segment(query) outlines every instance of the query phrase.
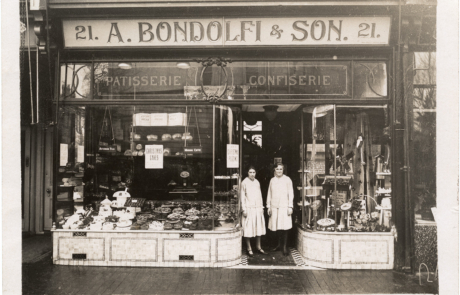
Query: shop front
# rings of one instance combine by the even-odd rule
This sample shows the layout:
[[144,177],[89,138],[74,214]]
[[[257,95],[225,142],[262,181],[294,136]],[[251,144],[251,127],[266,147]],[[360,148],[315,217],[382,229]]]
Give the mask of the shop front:
[[55,183],[53,245],[53,263],[70,265],[213,267],[233,266],[242,263],[242,242],[240,185],[246,176],[249,165],[255,165],[265,204],[268,185],[277,163],[284,163],[284,173],[292,179],[295,192],[292,218],[295,225],[290,234],[291,242],[308,265],[325,268],[394,269],[394,233],[392,217],[392,112],[394,52],[391,47],[392,18],[388,14],[371,17],[334,15],[330,17],[272,17],[164,18],[62,19],[63,49],[57,61],[59,71],[56,88]]

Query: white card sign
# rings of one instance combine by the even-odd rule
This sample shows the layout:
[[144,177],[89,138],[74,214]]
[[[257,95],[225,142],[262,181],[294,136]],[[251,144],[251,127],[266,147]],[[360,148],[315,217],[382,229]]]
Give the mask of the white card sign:
[[77,162],[79,163],[83,163],[84,161],[84,145],[77,145],[77,150],[78,148],[77,155]]
[[145,148],[145,169],[163,169],[163,145],[146,145]]
[[68,144],[61,143],[60,146],[60,166],[66,166],[68,161]]
[[235,144],[227,144],[227,168],[238,168],[239,166],[239,145]]

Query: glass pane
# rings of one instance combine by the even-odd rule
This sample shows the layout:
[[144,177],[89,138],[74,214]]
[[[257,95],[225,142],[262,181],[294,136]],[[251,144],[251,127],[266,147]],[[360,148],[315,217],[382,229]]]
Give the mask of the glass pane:
[[354,62],[354,79],[353,94],[354,98],[360,99],[369,98],[379,98],[387,96],[387,70],[385,62]]
[[240,223],[239,208],[239,185],[241,178],[246,176],[240,174],[240,158],[239,133],[235,130],[241,114],[240,108],[233,108],[225,106],[216,106],[216,119],[215,126],[216,130],[215,153],[215,167],[214,194],[216,218],[215,219],[215,230],[226,230],[233,229],[236,225]]
[[276,99],[291,98],[310,98],[346,96],[350,96],[349,89],[349,62],[235,62],[227,66],[230,83],[232,98],[237,99],[268,99],[272,98]]
[[[83,109],[85,116],[83,120],[74,109],[65,109],[60,122],[60,144],[68,144],[68,162],[61,173],[73,172],[67,180],[78,177],[85,183],[83,204],[89,205],[100,215],[116,215],[120,220],[131,214],[136,214],[134,229],[143,229],[172,226],[176,229],[189,228],[208,230],[212,223],[198,223],[199,219],[206,219],[213,205],[212,200],[213,106],[111,106],[109,107],[94,107]],[[84,151],[75,152],[69,147],[84,144]],[[115,202],[109,207],[100,204],[106,198]],[[144,223],[138,217],[148,213],[149,224]],[[131,199],[122,199],[127,194],[121,192],[127,190]],[[83,129],[85,137],[79,137],[79,129]],[[80,157],[84,157],[84,164],[80,165]],[[59,174],[60,179],[68,174]]]
[[80,64],[70,63],[66,63],[61,65],[60,80],[60,100],[71,99],[90,99],[91,87],[91,63]]
[[[303,227],[315,230],[338,231],[389,231],[391,202],[391,186],[390,147],[389,128],[385,127],[386,117],[386,107],[348,106],[336,106],[336,117],[334,117],[334,106],[330,105],[304,108],[304,140],[305,162],[301,167],[307,167],[304,174],[305,191],[304,206],[302,206],[302,193],[298,204],[303,210]],[[334,120],[336,127],[334,131]]]
[[337,197],[331,196],[332,202],[335,206],[336,216],[336,223],[355,231],[375,231],[379,232],[390,231],[391,209],[391,157],[390,150],[391,142],[388,124],[387,106],[366,107],[362,106],[351,107],[337,106],[337,126],[343,126],[342,133],[338,132],[336,170],[336,174],[342,176],[337,181]]
[[413,84],[422,84],[427,85],[436,84],[436,57],[435,53],[425,52],[414,52],[414,68],[415,74]]
[[411,169],[412,173],[412,194],[414,198],[416,219],[433,220],[431,208],[436,206],[436,92],[434,88],[414,88],[413,97],[414,104],[413,115],[413,144]]
[[83,107],[65,107],[61,113],[59,120],[58,130],[59,150],[59,168],[56,174],[58,186],[55,209],[55,215],[58,226],[62,226],[65,217],[72,214],[78,209],[83,209],[84,202],[86,198],[83,184],[85,181],[85,168],[87,164],[87,160],[86,153],[88,152],[86,144],[86,126],[87,110]]
[[[218,97],[222,99],[323,98],[350,97],[351,80],[350,62],[296,62],[283,61],[281,62],[237,62],[229,63],[226,67],[210,66],[205,69],[201,63],[191,62],[112,62],[94,63],[94,80],[92,92],[94,99],[195,99],[201,100],[207,97]],[[89,64],[83,67],[77,64],[62,64],[61,69],[61,99],[83,98],[87,99],[90,94],[90,84],[88,80],[90,76]]]

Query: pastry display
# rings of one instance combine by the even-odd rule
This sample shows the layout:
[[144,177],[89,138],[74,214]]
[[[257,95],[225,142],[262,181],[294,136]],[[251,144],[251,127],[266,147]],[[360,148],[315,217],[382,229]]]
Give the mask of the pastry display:
[[161,208],[161,213],[169,213],[167,214],[171,213],[171,208],[165,207],[161,207],[160,210]]
[[136,146],[136,150],[138,150],[138,151],[142,149],[143,148],[142,144],[137,144]]
[[184,212],[182,208],[179,207],[172,210],[173,213],[183,214]]
[[147,135],[147,140],[150,141],[156,141],[158,140],[158,136],[156,135]]
[[186,132],[185,134],[184,132],[181,138],[183,140],[193,140],[193,136],[191,136],[189,132]]
[[186,220],[189,221],[194,221],[199,219],[199,217],[195,215],[190,215],[186,217]]
[[179,222],[173,224],[173,229],[180,230],[183,228],[183,222],[179,221]]
[[163,224],[163,223],[158,221],[154,221],[150,224],[149,225],[149,230],[163,230],[164,225]]
[[167,141],[171,140],[171,135],[169,134],[163,134],[161,138],[162,141]]
[[181,140],[182,138],[182,134],[178,133],[174,134],[173,133],[172,139],[175,140]]
[[335,222],[333,219],[325,218],[323,219],[321,219],[317,221],[317,224],[322,227],[327,227],[332,226],[336,223]]
[[169,156],[171,153],[170,148],[164,148],[163,153],[164,156]]
[[200,214],[200,211],[194,208],[192,208],[188,210],[185,213],[185,215],[189,216],[193,215],[197,215]]
[[168,220],[179,220],[181,216],[182,215],[175,213],[171,213],[173,214],[170,214],[167,216]]

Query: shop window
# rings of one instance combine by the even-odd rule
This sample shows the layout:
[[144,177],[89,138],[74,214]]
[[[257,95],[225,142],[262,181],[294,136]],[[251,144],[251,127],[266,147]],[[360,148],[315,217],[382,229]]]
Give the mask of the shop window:
[[412,95],[413,101],[413,118],[412,135],[413,141],[411,153],[412,189],[412,194],[414,198],[415,212],[416,219],[433,220],[431,208],[436,206],[436,101],[436,56],[434,52],[416,52],[414,55],[414,87]]
[[391,213],[391,164],[389,127],[385,125],[385,118],[386,106],[357,106],[323,105],[304,108],[302,121],[304,133],[304,140],[300,147],[301,160],[299,167],[299,196],[296,203],[299,209],[296,219],[302,227],[315,230],[328,231],[390,232]]
[[[135,229],[148,229],[150,225],[172,229],[191,228],[201,230],[209,230],[213,228],[232,229],[238,222],[238,205],[239,153],[233,154],[235,158],[229,159],[228,146],[238,144],[238,134],[235,129],[240,111],[225,107],[203,106],[113,106],[75,107],[66,106],[60,111],[59,130],[59,169],[57,173],[58,191],[56,201],[56,218],[60,226],[64,226],[60,222],[77,210],[94,210],[104,217],[109,217],[112,222],[118,222],[128,216],[128,221],[117,226]],[[213,196],[213,154],[216,155],[215,172],[222,180],[215,184],[215,192]],[[86,229],[91,224],[82,222],[76,225],[78,229]]]

